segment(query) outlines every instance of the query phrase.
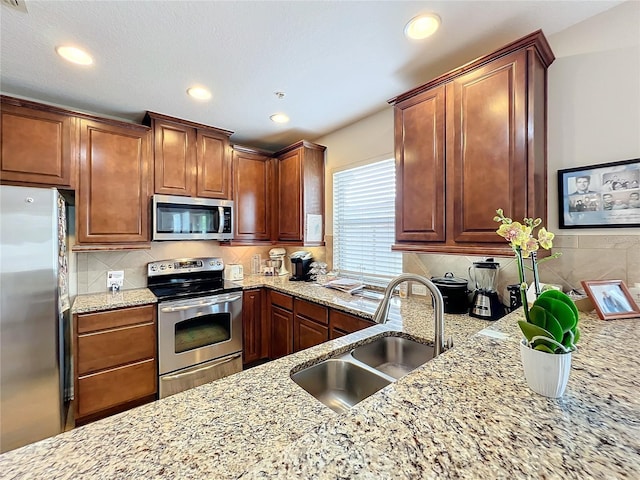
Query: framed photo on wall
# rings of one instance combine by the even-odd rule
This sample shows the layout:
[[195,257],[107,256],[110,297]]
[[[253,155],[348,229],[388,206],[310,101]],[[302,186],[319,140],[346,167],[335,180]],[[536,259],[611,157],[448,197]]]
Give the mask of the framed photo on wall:
[[592,301],[600,318],[606,320],[621,318],[627,318],[640,317],[640,308],[634,301],[632,296],[623,281],[619,280],[605,280],[603,281],[582,281],[581,283],[586,293]]
[[558,176],[559,228],[635,227],[640,227],[640,159],[632,159],[610,163],[560,170]]

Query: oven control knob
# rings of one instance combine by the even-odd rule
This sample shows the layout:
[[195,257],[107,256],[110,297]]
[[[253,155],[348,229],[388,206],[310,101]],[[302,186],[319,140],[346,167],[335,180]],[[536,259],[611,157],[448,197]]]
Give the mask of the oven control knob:
[[167,268],[165,264],[161,264],[159,268],[160,268],[161,271],[163,271]]
[[159,268],[155,265],[151,265],[150,270],[153,272],[157,271],[158,269]]

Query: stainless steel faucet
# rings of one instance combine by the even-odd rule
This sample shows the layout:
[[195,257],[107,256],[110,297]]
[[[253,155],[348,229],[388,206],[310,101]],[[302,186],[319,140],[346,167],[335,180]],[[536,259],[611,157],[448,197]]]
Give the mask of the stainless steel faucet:
[[444,303],[442,295],[437,287],[428,279],[422,276],[413,274],[401,274],[390,281],[385,290],[384,296],[373,317],[373,321],[380,324],[386,323],[388,319],[389,303],[392,294],[395,288],[400,284],[406,281],[414,281],[423,284],[430,291],[434,301],[435,339],[434,337],[435,347],[435,356],[440,354],[452,346],[451,338],[445,345],[444,334]]

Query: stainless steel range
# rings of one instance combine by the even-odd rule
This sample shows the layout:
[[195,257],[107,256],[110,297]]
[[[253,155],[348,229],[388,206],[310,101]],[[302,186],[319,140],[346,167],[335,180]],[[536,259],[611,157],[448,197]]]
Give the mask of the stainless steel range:
[[242,288],[223,279],[224,263],[221,258],[186,258],[148,263],[147,286],[158,298],[159,397],[163,398],[187,389],[215,380],[242,370]]

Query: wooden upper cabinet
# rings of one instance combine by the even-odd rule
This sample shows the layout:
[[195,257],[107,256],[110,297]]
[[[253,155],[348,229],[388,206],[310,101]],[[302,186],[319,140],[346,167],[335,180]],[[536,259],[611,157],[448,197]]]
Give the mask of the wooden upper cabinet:
[[231,198],[230,174],[231,161],[229,139],[232,132],[147,111],[145,122],[153,128],[155,193],[198,197],[227,199]]
[[234,241],[239,242],[271,241],[273,229],[273,199],[274,187],[273,160],[269,155],[253,150],[237,146],[234,146],[232,157],[233,185],[233,195],[235,210],[235,230]]
[[154,122],[153,129],[154,141],[155,193],[173,195],[190,196],[195,190],[194,184],[196,168],[195,154],[196,150],[196,135],[194,129],[172,122],[159,120]]
[[[275,213],[277,220],[277,235],[274,241],[310,245],[324,245],[324,155],[326,147],[305,141],[301,141],[275,154],[277,158],[277,200]],[[309,222],[309,215],[320,216],[316,231],[311,231],[315,225]]]
[[397,195],[396,218],[396,237],[398,241],[445,241],[445,86],[440,86],[398,104],[395,110],[396,154],[396,179]]
[[77,208],[77,244],[132,244],[149,241],[149,231],[150,161],[151,154],[149,129],[143,126],[131,125],[120,122],[105,122],[80,119],[80,172]]
[[75,187],[76,157],[75,143],[76,135],[76,118],[69,113],[56,108],[3,96],[2,101],[0,126],[1,159],[0,177],[3,182],[73,188]]
[[397,172],[396,225],[396,250],[483,255],[512,255],[511,248],[495,232],[498,225],[493,219],[496,209],[502,208],[507,216],[517,219],[525,217],[540,217],[546,224],[547,204],[546,118],[547,68],[555,58],[542,32],[537,31],[510,44],[491,54],[471,62],[428,83],[390,100],[395,110],[395,144]]
[[501,208],[513,218],[520,219],[526,216],[543,216],[547,213],[527,209],[527,136],[526,95],[527,51],[520,51],[498,59],[485,66],[455,79],[447,86],[451,113],[447,118],[451,141],[447,152],[451,169],[449,191],[453,201],[452,224],[452,240],[456,243],[494,243],[501,240],[496,234],[497,224],[493,219],[497,208]]
[[220,132],[212,129],[199,129],[197,133],[197,185],[196,196],[201,197],[227,199],[231,198],[230,181],[231,174],[230,172],[231,164],[229,140],[229,134]]

